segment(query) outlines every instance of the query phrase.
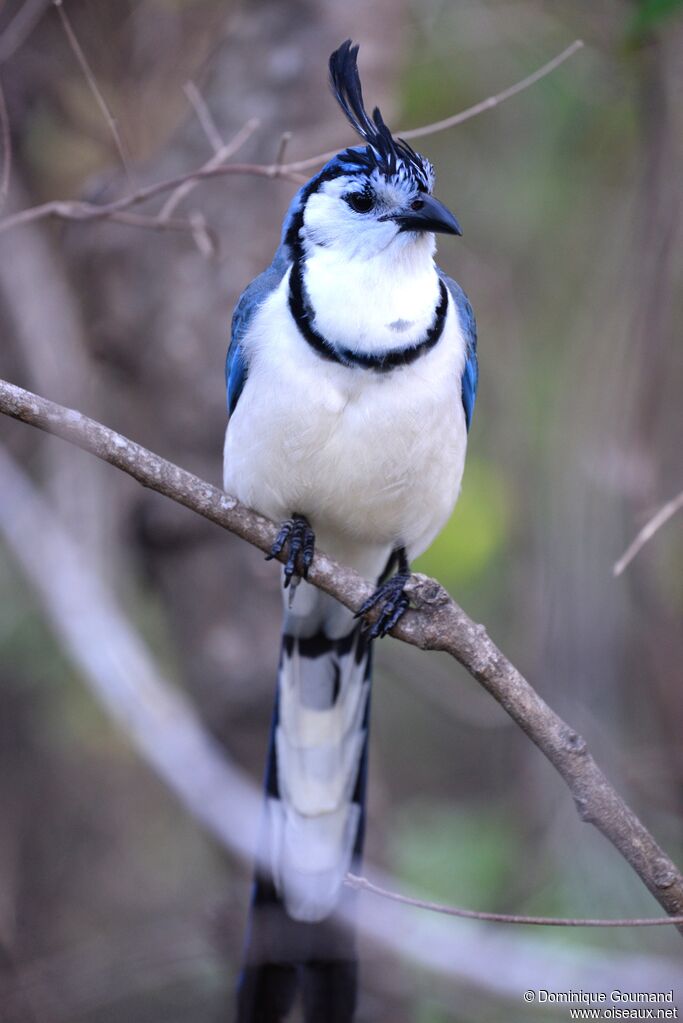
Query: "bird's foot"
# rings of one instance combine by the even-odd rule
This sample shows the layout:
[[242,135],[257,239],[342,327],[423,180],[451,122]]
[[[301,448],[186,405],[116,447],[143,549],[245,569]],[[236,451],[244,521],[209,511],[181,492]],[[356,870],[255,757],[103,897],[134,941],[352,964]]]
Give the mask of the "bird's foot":
[[409,606],[409,599],[404,590],[410,578],[410,573],[407,560],[404,552],[400,551],[398,555],[398,571],[380,584],[372,595],[365,601],[356,614],[355,618],[363,618],[374,608],[379,607],[379,614],[372,623],[365,623],[366,635],[371,640],[385,636],[397,623]]
[[284,565],[284,585],[286,589],[294,579],[295,586],[301,578],[306,579],[314,556],[315,534],[307,519],[302,515],[296,513],[282,524],[266,560],[270,560],[280,555],[287,546],[287,559]]

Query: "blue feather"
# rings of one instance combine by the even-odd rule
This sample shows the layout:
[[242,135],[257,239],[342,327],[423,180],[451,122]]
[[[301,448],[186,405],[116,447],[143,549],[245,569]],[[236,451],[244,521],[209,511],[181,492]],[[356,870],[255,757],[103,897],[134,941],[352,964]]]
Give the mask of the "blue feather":
[[476,399],[478,383],[477,334],[475,317],[467,296],[459,284],[439,269],[439,275],[448,288],[455,302],[460,324],[466,343],[466,361],[461,380],[461,395],[466,418],[467,429],[469,430],[471,423]]
[[231,340],[226,359],[225,371],[228,411],[232,416],[248,376],[248,366],[242,345],[242,341],[256,312],[272,292],[277,288],[289,265],[289,255],[285,245],[281,245],[278,249],[272,264],[249,285],[241,295],[232,317]]

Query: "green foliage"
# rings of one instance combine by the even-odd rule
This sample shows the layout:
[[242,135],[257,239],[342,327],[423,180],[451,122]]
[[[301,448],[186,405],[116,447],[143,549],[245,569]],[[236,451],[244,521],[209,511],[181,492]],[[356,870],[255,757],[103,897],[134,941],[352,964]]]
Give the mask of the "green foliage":
[[499,470],[487,462],[469,455],[461,495],[455,510],[447,525],[425,554],[414,563],[414,569],[436,577],[450,590],[475,579],[498,557],[507,540],[511,515],[511,494]]
[[442,1005],[440,1005],[431,999],[427,998],[421,1000],[417,1008],[417,1014],[415,1018],[415,1023],[450,1023],[453,1018],[451,1014],[446,1012]]
[[683,0],[640,0],[628,26],[627,36],[630,41],[635,43],[640,42],[645,35],[659,27],[660,23],[682,11],[683,11]]
[[408,886],[426,893],[432,898],[478,909],[492,906],[511,880],[521,852],[518,829],[507,815],[497,807],[459,807],[449,803],[415,802],[406,807],[390,834],[390,856],[393,870]]
[[64,683],[71,675],[71,667],[67,659],[54,640],[22,577],[6,555],[4,548],[0,548],[0,662],[6,675],[32,681],[32,684],[54,686]]
[[403,121],[409,125],[427,123],[443,117],[450,116],[461,102],[458,98],[466,85],[461,70],[455,62],[444,60],[438,56],[430,61],[411,62],[407,69],[402,84],[401,104]]

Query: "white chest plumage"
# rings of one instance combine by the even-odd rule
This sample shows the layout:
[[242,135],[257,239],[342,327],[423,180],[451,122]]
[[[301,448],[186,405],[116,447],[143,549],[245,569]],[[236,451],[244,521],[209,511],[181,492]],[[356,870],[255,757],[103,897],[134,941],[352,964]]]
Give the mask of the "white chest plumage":
[[[410,365],[384,373],[327,362],[314,352],[300,333],[288,309],[288,273],[255,316],[243,344],[250,372],[225,438],[224,488],[277,522],[296,512],[307,515],[323,547],[352,558],[353,548],[405,545],[411,558],[426,548],[447,519],[459,492],[466,447],[465,419],[459,392],[466,350],[454,304],[450,299],[442,337],[433,349]],[[403,347],[423,332],[435,305],[429,289],[422,288],[414,293],[429,296],[417,309],[404,299],[398,306],[399,312],[388,324],[380,301],[366,301],[366,321],[380,324],[374,335],[384,334],[380,347]],[[351,325],[359,314],[347,292],[347,317]],[[326,325],[319,300],[316,324]],[[434,272],[433,295],[438,294],[438,281]],[[366,351],[369,346],[367,335],[361,340]]]
[[327,339],[351,350],[371,354],[408,346],[424,337],[433,320],[435,307],[439,300],[439,282],[431,256],[433,246],[429,240],[422,238],[408,248],[400,249],[391,259],[382,253],[375,258],[360,260],[342,259],[324,249],[315,252],[315,256],[307,261],[305,275],[306,290],[316,315],[315,328]]

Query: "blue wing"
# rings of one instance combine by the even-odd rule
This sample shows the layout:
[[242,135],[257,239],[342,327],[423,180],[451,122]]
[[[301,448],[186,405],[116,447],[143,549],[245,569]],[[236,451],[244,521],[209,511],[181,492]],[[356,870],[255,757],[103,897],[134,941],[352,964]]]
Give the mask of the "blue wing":
[[255,314],[267,297],[276,289],[285,273],[289,262],[288,253],[284,246],[280,246],[271,265],[250,284],[242,294],[233,313],[230,344],[228,349],[225,367],[228,411],[231,416],[234,411],[248,375],[248,364],[242,343]]
[[461,380],[461,395],[466,418],[467,429],[469,430],[473,414],[476,399],[478,383],[477,336],[476,322],[472,308],[464,292],[459,284],[439,269],[439,275],[448,288],[454,301],[459,318],[460,324],[466,343],[466,361]]
[[292,258],[290,245],[287,240],[290,225],[301,208],[309,182],[298,191],[291,202],[283,223],[280,245],[270,266],[249,284],[239,299],[233,314],[231,332],[231,340],[227,354],[225,369],[228,411],[231,416],[234,411],[248,376],[248,364],[242,343],[255,314],[267,297],[277,288],[285,273]]

